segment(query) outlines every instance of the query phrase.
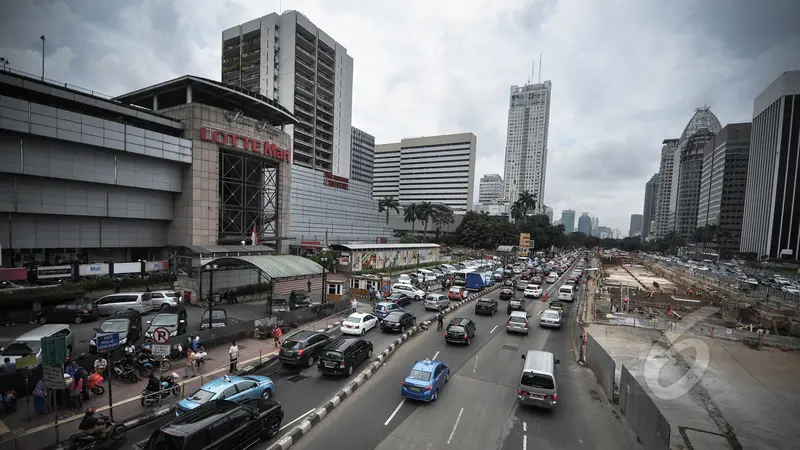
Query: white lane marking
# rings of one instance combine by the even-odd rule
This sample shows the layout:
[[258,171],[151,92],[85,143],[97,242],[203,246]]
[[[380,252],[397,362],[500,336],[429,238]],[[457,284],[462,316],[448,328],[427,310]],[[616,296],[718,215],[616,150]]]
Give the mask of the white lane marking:
[[463,412],[464,408],[462,407],[457,417],[457,419],[452,430],[447,442],[448,446],[450,444],[453,438]]
[[432,360],[435,360],[438,355],[440,352],[438,351],[433,355]]
[[490,332],[490,334],[494,332],[498,327],[498,325],[495,325]]
[[298,417],[290,422],[284,425],[280,428],[280,432],[287,428],[304,418],[311,413],[315,411],[315,409],[312,409]]
[[385,422],[384,424],[386,427],[399,411],[400,409],[404,404],[406,400],[405,397]]
[[478,362],[478,357],[476,354],[475,361],[475,362],[473,370],[473,374],[476,373]]
[[522,450],[527,450],[527,435],[523,435]]
[[525,422],[523,422],[523,432],[527,432],[527,423]]

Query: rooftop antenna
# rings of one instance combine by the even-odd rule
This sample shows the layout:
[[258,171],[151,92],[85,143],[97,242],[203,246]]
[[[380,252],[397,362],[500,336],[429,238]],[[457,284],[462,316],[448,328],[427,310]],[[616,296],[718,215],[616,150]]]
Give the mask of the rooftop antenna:
[[542,54],[540,54],[539,63],[539,68],[538,83],[541,83],[541,77],[542,59]]

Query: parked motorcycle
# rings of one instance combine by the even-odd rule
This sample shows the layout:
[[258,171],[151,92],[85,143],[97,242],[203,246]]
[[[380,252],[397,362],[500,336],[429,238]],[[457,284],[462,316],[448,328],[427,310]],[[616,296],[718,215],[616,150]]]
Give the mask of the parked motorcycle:
[[171,375],[161,378],[161,390],[157,392],[153,392],[147,389],[142,391],[141,406],[146,407],[159,402],[159,400],[169,397],[170,392],[176,397],[181,395],[181,387],[179,383],[180,378],[178,374],[173,372]]
[[140,381],[139,372],[139,368],[132,364],[127,363],[123,361],[120,361],[113,366],[113,369],[117,378],[130,382],[135,383]]
[[127,429],[124,424],[120,424],[113,422],[109,417],[103,417],[107,428],[105,437],[101,438],[91,435],[84,431],[78,433],[70,436],[66,448],[68,450],[80,450],[98,447],[110,441],[118,441],[123,439],[127,431]]

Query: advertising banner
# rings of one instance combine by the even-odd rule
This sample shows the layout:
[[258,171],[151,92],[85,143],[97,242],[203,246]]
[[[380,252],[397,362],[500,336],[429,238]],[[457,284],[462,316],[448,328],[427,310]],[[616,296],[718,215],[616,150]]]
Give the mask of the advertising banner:
[[95,263],[93,264],[81,264],[79,267],[79,276],[83,277],[86,276],[94,276],[109,275],[109,265],[106,263]]
[[66,278],[72,276],[72,266],[68,265],[61,265],[57,266],[46,266],[37,268],[37,277],[40,279],[49,279]]
[[530,233],[520,233],[519,248],[519,257],[528,257],[528,254],[531,243],[530,240]]

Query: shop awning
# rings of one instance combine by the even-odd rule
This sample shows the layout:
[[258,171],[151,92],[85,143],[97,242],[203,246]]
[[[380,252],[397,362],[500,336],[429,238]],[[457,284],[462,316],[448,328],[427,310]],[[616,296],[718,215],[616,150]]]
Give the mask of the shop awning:
[[500,253],[510,253],[514,251],[515,247],[516,246],[504,245],[500,245],[502,246],[498,246],[496,251]]

